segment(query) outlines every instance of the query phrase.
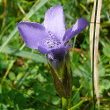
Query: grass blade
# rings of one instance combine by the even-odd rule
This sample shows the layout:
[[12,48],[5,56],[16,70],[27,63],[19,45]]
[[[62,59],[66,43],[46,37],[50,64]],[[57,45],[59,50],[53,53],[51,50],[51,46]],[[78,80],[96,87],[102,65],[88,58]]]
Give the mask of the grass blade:
[[36,2],[30,10],[23,19],[23,20],[27,20],[28,19],[37,11],[46,3],[49,1],[47,0],[42,0],[38,5],[38,1]]
[[17,26],[11,33],[8,37],[6,41],[4,42],[0,48],[0,53],[3,49],[8,43],[11,39],[16,33],[18,31]]
[[72,107],[67,110],[75,110],[84,102],[88,95],[88,92],[86,95],[79,103]]
[[2,50],[2,53],[10,54],[16,56],[27,58],[27,59],[31,59],[37,62],[46,63],[47,63],[47,61],[45,57],[41,55],[36,54],[25,51],[20,51],[12,48],[6,47]]

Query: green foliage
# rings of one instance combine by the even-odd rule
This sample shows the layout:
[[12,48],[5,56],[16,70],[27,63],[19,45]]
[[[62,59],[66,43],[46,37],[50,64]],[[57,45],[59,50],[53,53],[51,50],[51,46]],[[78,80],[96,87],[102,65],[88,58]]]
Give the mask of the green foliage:
[[[63,1],[57,0],[8,0],[4,3],[5,0],[0,0],[0,110],[61,110],[61,102],[55,90],[53,85],[52,76],[47,64],[47,59],[46,61],[45,56],[40,54],[37,50],[33,50],[33,51],[23,44],[22,38],[17,31],[16,22],[20,22],[22,20],[30,21],[35,22],[42,23],[44,19],[45,12],[51,7],[59,4],[63,6],[65,15],[66,24],[66,28],[70,28],[75,22],[78,18],[83,17],[87,18],[90,23],[91,12],[93,5],[93,0],[90,0],[90,4],[88,6],[85,0],[61,0]],[[70,51],[71,65],[73,77],[72,97],[70,101],[70,110],[85,110],[92,109],[93,105],[91,99],[92,101],[92,77],[90,68],[91,68],[90,64],[89,41],[89,29],[87,29],[70,41],[74,42],[72,51]],[[109,39],[110,33],[110,23],[109,25],[110,19],[110,4],[108,4],[108,0],[104,0],[103,2],[101,16],[101,28],[99,46],[99,58],[98,56],[99,64],[99,86],[101,102],[101,109],[109,110],[110,98],[110,37]],[[6,10],[4,9],[4,5],[6,5]]]

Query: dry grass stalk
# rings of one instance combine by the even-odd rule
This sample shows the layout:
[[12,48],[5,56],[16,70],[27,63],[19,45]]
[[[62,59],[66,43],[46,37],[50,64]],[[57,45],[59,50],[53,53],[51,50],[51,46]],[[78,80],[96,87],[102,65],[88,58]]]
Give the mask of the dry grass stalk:
[[25,11],[23,9],[19,3],[17,4],[19,8],[23,15],[26,15]]
[[3,28],[5,24],[7,11],[6,12],[7,8],[7,0],[3,0],[4,6],[3,19],[2,24],[2,28]]
[[92,52],[93,44],[93,40],[94,28],[94,22],[95,12],[96,0],[94,1],[94,5],[91,18],[90,29],[90,49],[91,61],[91,69],[92,67]]
[[90,2],[90,0],[87,0],[87,4],[91,3]]
[[99,92],[99,86],[98,82],[99,84],[98,79],[98,45],[99,39],[100,25],[100,15],[102,3],[102,0],[99,0],[98,3],[97,16],[96,20],[96,24],[95,37],[95,48],[94,52],[95,50],[94,55],[94,81],[96,94],[98,105],[100,109],[100,105]]
[[[99,39],[100,25],[100,15],[102,3],[102,0],[98,0],[97,15],[96,22],[95,37],[95,41],[94,56],[94,83],[95,89],[97,100],[97,102],[100,109],[100,102],[99,95],[99,91],[98,76],[98,45]],[[90,30],[90,47],[91,61],[91,66],[92,64],[92,55],[93,41],[94,26],[94,22],[95,12],[96,0],[94,2],[94,6],[91,19]]]

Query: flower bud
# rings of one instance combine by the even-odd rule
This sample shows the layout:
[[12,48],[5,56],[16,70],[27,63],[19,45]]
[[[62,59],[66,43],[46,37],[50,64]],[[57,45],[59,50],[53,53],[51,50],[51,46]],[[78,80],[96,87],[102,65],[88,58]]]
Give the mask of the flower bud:
[[72,88],[72,72],[70,66],[70,60],[69,56],[68,51],[66,51],[62,49],[62,50],[55,52],[57,51],[47,54],[48,63],[51,69],[52,74],[53,78],[54,85],[57,92],[60,97],[70,98],[69,97],[71,96]]

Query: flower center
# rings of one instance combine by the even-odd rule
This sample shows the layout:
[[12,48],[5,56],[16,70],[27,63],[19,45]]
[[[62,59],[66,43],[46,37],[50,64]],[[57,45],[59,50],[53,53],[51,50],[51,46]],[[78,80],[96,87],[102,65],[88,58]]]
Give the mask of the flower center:
[[44,46],[51,49],[55,48],[59,48],[61,45],[61,41],[58,39],[57,38],[50,30],[48,33],[49,35],[47,39],[43,40],[43,42],[42,42]]
[[46,39],[44,43],[45,46],[49,48],[58,48],[60,46],[61,42],[55,39],[51,39],[53,38],[49,39]]

